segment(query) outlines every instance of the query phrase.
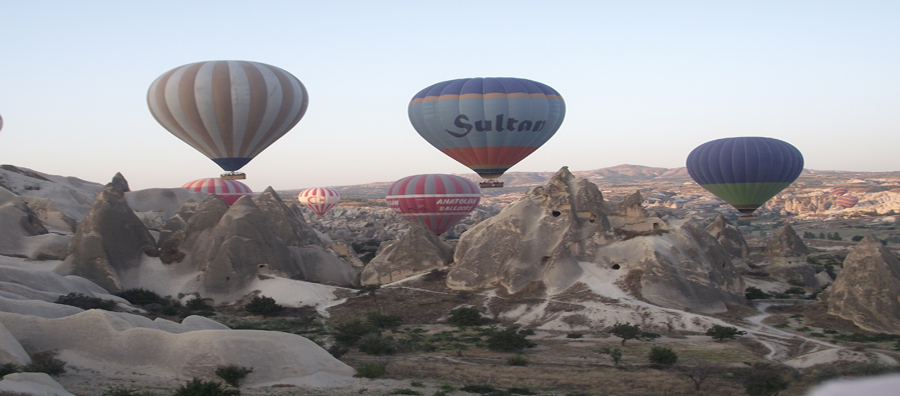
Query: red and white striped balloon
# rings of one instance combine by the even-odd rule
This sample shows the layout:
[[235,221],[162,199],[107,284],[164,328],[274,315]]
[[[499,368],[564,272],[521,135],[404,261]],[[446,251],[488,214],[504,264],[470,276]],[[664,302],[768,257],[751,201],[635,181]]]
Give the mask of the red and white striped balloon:
[[230,206],[242,196],[252,196],[252,191],[247,185],[235,180],[226,180],[219,178],[207,178],[190,181],[181,187],[196,192],[205,192],[217,195],[223,199]]
[[419,221],[436,234],[441,235],[467,216],[475,209],[480,201],[481,195],[478,185],[467,179],[453,175],[439,174],[424,174],[405,177],[397,181],[390,186],[386,198],[388,205],[403,218],[412,221]]
[[335,190],[328,188],[311,188],[302,191],[298,196],[298,202],[311,210],[321,217],[333,207],[340,202],[340,194]]

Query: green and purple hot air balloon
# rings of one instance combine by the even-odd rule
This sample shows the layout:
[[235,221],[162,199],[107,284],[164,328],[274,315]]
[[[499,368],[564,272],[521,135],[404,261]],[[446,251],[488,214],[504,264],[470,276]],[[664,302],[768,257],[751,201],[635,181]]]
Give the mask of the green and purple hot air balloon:
[[748,216],[789,185],[799,176],[803,169],[803,157],[799,150],[789,143],[776,139],[764,137],[736,137],[714,140],[703,144],[694,149],[687,158],[686,165],[691,178],[701,186],[731,205],[741,213]]
[[497,179],[508,169],[529,155],[552,137],[562,124],[565,114],[565,103],[558,92],[545,84],[521,78],[466,78],[437,83],[422,90],[413,97],[408,108],[409,118],[414,128],[425,140],[445,154],[465,165],[486,179]]

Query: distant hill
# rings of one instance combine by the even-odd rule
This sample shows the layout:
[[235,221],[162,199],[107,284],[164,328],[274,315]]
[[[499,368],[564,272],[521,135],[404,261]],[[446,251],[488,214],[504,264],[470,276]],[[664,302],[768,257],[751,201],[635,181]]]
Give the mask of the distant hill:
[[[673,168],[660,168],[626,164],[586,171],[571,171],[574,176],[586,179],[600,186],[619,186],[631,184],[660,183],[681,184],[692,181],[685,167]],[[900,179],[900,172],[864,172],[817,170],[804,169],[796,184],[805,186],[828,185],[836,185],[840,183],[855,184],[853,180]],[[482,189],[483,194],[490,196],[523,191],[532,187],[546,184],[557,171],[550,172],[507,172],[499,179],[505,183],[504,188]],[[379,182],[357,185],[332,187],[345,199],[381,199],[392,182]],[[277,191],[281,196],[289,198],[298,194],[303,189]],[[476,173],[456,174],[455,175],[477,181],[483,180]]]

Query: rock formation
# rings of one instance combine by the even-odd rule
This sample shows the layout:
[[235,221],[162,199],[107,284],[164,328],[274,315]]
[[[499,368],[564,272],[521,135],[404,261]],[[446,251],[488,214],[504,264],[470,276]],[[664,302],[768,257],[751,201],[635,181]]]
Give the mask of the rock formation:
[[[480,289],[500,286],[510,293],[515,293],[536,282],[543,284],[549,294],[561,293],[588,275],[616,270],[623,288],[636,297],[665,307],[703,311],[723,311],[726,303],[743,303],[744,286],[728,255],[712,236],[691,222],[667,224],[657,217],[650,217],[639,207],[638,194],[619,206],[619,212],[612,214],[614,221],[608,220],[601,193],[595,184],[576,178],[564,167],[554,176],[546,187],[534,187],[519,201],[508,206],[496,216],[473,227],[460,238],[454,257],[455,263],[447,275],[447,285],[454,289]],[[610,223],[628,228],[615,230]]]
[[853,321],[856,325],[865,330],[878,333],[900,334],[900,259],[884,246],[878,238],[870,233],[856,245],[843,262],[843,269],[832,286],[819,295],[819,299],[827,304],[829,314]]
[[300,247],[308,245],[322,245],[323,243],[317,235],[315,230],[306,223],[301,216],[297,216],[281,199],[272,187],[268,187],[261,195],[254,199],[257,206],[270,221],[276,236],[282,240],[288,246]]
[[794,284],[801,284],[810,288],[819,288],[820,284],[815,271],[806,261],[809,250],[789,224],[776,233],[767,243],[764,252],[769,259],[770,265],[765,268],[770,277]]
[[731,224],[723,215],[718,215],[711,224],[707,226],[705,230],[713,236],[722,246],[732,259],[745,260],[750,256],[750,249],[739,229]]
[[122,290],[122,277],[137,267],[146,252],[156,252],[156,241],[127,204],[123,193],[129,191],[127,182],[122,175],[117,173],[109,184],[102,189],[83,222],[81,222],[69,246],[69,253],[63,266],[56,270],[62,273],[78,275],[91,280],[107,290],[114,292]]
[[447,266],[453,259],[453,249],[442,242],[440,238],[419,222],[411,222],[407,233],[398,240],[387,244],[381,248],[376,256],[363,269],[361,279],[361,285],[378,284],[385,284]]

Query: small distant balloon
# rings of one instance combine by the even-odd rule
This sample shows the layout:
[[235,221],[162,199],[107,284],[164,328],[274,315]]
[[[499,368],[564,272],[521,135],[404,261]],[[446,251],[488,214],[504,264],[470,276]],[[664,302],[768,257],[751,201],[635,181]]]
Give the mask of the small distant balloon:
[[835,199],[835,204],[844,208],[851,208],[857,205],[859,201],[859,198],[847,195],[843,195]]
[[302,83],[295,77],[283,69],[262,63],[245,61],[207,61],[180,66],[163,74],[152,83],[148,91],[147,100],[150,111],[156,120],[168,131],[212,160],[224,170],[230,172],[237,171],[262,151],[293,128],[305,114],[308,106],[308,94]]
[[442,174],[422,174],[403,178],[395,182],[389,187],[386,199],[389,206],[402,217],[410,221],[419,221],[437,235],[441,235],[467,216],[475,209],[480,201],[481,195],[478,185],[469,180],[458,176]]
[[252,196],[252,191],[247,185],[235,180],[227,180],[219,178],[205,178],[188,182],[181,187],[196,192],[204,192],[217,195],[224,200],[226,204],[231,205],[243,196]]
[[834,187],[832,188],[831,189],[831,193],[835,195],[840,196],[846,194],[848,191],[848,189],[844,187]]
[[0,117],[0,130],[2,130],[3,124],[3,119],[1,115]]
[[333,207],[339,203],[341,198],[339,193],[336,190],[328,188],[311,188],[302,191],[298,196],[299,203],[303,205],[321,217]]
[[468,167],[486,179],[498,178],[508,169],[528,156],[551,138],[561,126],[565,115],[565,102],[558,92],[545,84],[521,78],[466,78],[437,83],[422,90],[413,97],[408,108],[408,116],[415,130],[429,143],[440,151]]
[[687,169],[691,178],[701,186],[731,205],[744,215],[749,215],[797,179],[803,169],[803,156],[793,145],[777,139],[762,137],[735,137],[715,140],[703,144],[694,149],[689,155],[686,162]]

